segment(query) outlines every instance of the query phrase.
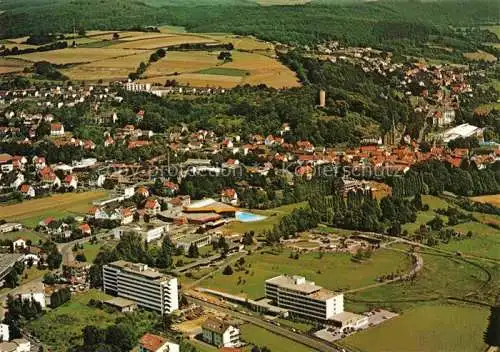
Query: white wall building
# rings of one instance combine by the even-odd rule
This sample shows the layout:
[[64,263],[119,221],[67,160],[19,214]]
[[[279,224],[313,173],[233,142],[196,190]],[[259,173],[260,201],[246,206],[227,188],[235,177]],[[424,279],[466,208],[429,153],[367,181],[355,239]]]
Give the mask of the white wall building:
[[10,336],[9,331],[9,326],[5,324],[0,324],[0,341],[9,341]]
[[318,286],[313,282],[307,280],[301,276],[280,275],[265,281],[265,296],[276,303],[278,307],[287,309],[292,313],[311,318],[322,320],[327,320],[331,318],[335,315],[344,312],[343,294],[338,294]]
[[178,309],[178,289],[177,278],[168,276],[151,269],[145,264],[136,264],[121,260],[108,264],[103,267],[103,284],[105,292],[136,301],[138,306],[160,312],[162,314],[169,314]]
[[207,343],[219,347],[237,347],[241,345],[240,338],[240,332],[239,328],[227,322],[215,317],[210,317],[202,324],[202,332],[203,340]]

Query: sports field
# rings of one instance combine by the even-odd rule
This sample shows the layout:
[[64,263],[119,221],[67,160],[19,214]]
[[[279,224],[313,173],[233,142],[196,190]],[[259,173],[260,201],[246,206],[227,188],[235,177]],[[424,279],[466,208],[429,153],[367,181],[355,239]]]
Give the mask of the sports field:
[[93,201],[105,198],[107,195],[107,191],[95,191],[91,192],[73,193],[56,194],[49,197],[25,201],[17,204],[0,207],[1,217],[6,220],[20,222],[29,227],[34,227],[43,219],[50,216],[57,218],[73,215],[81,215],[87,212]]
[[482,338],[489,314],[489,310],[481,307],[444,304],[445,305],[425,305],[405,312],[399,316],[376,326],[348,337],[340,342],[347,346],[356,348],[356,350],[374,352],[461,352],[484,351],[487,346],[483,343]]
[[352,262],[350,254],[325,253],[321,258],[318,253],[309,253],[300,255],[299,259],[290,258],[290,250],[284,250],[281,254],[268,251],[263,253],[256,252],[246,257],[244,269],[239,271],[233,266],[234,273],[230,275],[225,275],[218,273],[199,284],[202,287],[206,287],[234,294],[240,294],[254,299],[264,296],[264,280],[281,274],[302,275],[322,286],[332,290],[344,290],[362,287],[376,283],[377,276],[403,271],[406,272],[410,266],[410,261],[404,253],[381,249],[375,252],[371,259],[363,263]]

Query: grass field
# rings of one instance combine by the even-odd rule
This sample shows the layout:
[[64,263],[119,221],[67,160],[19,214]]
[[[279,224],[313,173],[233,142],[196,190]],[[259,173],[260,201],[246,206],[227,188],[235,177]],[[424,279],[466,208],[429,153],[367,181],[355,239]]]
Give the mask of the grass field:
[[497,35],[497,37],[499,37],[500,39],[500,25],[493,25],[489,26],[484,26],[480,28],[482,29],[486,29]]
[[[420,225],[425,224],[434,218],[436,214],[434,210],[442,208],[447,209],[449,205],[446,201],[440,198],[434,196],[428,195],[422,195],[422,203],[429,205],[429,211],[424,211],[418,212],[417,219],[414,223],[408,223],[402,226],[403,230],[407,230],[411,234],[415,232],[415,231],[419,229]],[[447,216],[441,216],[446,223],[447,220]]]
[[259,327],[254,325],[246,324],[241,326],[241,335],[244,340],[254,345],[262,347],[263,346],[267,346],[271,351],[276,352],[310,352],[311,349],[293,341],[281,336],[279,336]]
[[113,58],[130,56],[139,52],[137,51],[111,47],[106,49],[98,48],[69,48],[51,51],[30,53],[28,54],[19,55],[12,57],[33,62],[42,61],[47,61],[56,64],[68,64],[81,63],[94,62]]
[[242,36],[225,34],[216,33],[214,34],[207,34],[206,36],[218,41],[226,43],[232,43],[235,49],[245,51],[274,52],[274,45],[271,43],[259,40],[255,38],[251,37]]
[[[361,291],[349,295],[348,299],[351,303],[350,309],[362,311],[366,309],[366,305],[381,306],[393,310],[407,309],[429,301],[446,299],[448,297],[468,298],[490,303],[496,295],[491,292],[496,292],[500,283],[498,276],[499,265],[487,263],[481,263],[479,267],[454,256],[444,256],[431,251],[422,251],[424,266],[413,282],[400,282]],[[357,310],[356,304],[361,304]]]
[[249,72],[245,70],[239,69],[220,67],[214,67],[216,68],[211,68],[199,71],[199,73],[204,74],[214,75],[231,76],[242,77],[250,74]]
[[267,218],[263,220],[254,222],[250,222],[244,223],[235,221],[223,227],[223,231],[231,233],[232,232],[243,233],[247,231],[254,231],[257,233],[262,232],[266,230],[272,229],[274,225],[279,223],[282,217],[291,213],[295,209],[299,207],[306,207],[308,203],[304,202],[300,203],[291,204],[272,209],[266,210],[251,210],[251,212],[261,215],[267,216]]
[[471,231],[473,232],[473,237],[469,239],[457,240],[453,240],[446,244],[440,244],[439,247],[443,249],[462,252],[463,254],[467,254],[495,259],[500,259],[500,231],[492,227],[485,224],[474,222],[470,222],[453,226],[454,230],[464,233]]
[[59,218],[71,215],[84,214],[87,212],[93,201],[107,197],[107,191],[95,191],[91,192],[57,194],[48,197],[26,201],[12,205],[0,207],[1,215],[4,220],[15,221],[23,223],[26,227],[34,227],[43,219],[50,216]]
[[[387,250],[378,250],[369,261],[361,264],[353,262],[350,254],[325,254],[321,259],[317,253],[302,254],[298,260],[289,258],[290,251],[285,250],[280,254],[262,253],[255,253],[245,258],[245,271],[234,271],[233,275],[228,276],[220,273],[215,274],[213,278],[209,278],[201,282],[200,286],[237,294],[245,295],[251,298],[264,297],[264,280],[282,274],[292,274],[304,276],[320,285],[333,290],[344,290],[352,288],[356,288],[375,283],[376,277],[385,274],[395,273],[399,270],[407,271],[410,265],[409,260],[405,254]],[[238,284],[239,277],[247,282]]]
[[474,61],[478,60],[482,60],[486,61],[493,62],[497,60],[495,56],[489,53],[480,50],[475,52],[464,53],[464,57],[470,60],[474,60]]
[[70,301],[54,310],[47,313],[39,319],[28,323],[27,328],[45,344],[51,346],[53,350],[61,352],[68,351],[71,346],[81,345],[82,341],[82,329],[88,325],[94,325],[100,327],[105,327],[112,324],[119,315],[116,313],[112,314],[108,313],[103,310],[90,307],[87,304],[90,299],[98,299],[102,300],[112,298],[97,290],[92,290],[84,294],[79,294],[72,297]]
[[453,305],[427,305],[410,310],[399,316],[369,329],[346,338],[340,342],[363,351],[378,352],[465,352],[484,351],[487,346],[483,343],[482,338],[485,327],[486,328],[489,310],[477,307]]

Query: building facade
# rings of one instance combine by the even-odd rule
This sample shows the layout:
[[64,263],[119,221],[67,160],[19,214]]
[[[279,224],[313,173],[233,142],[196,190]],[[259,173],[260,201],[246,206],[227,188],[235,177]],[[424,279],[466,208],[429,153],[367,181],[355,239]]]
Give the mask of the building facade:
[[325,321],[330,319],[335,315],[344,312],[343,294],[338,294],[318,286],[314,282],[308,281],[303,277],[299,276],[280,275],[265,281],[265,291],[266,297],[274,302],[278,307],[286,309],[291,313],[314,319]]
[[132,300],[136,301],[137,306],[157,311],[163,314],[169,314],[178,309],[178,287],[177,278],[162,274],[149,268],[144,264],[140,264],[132,263],[121,260],[108,264],[103,267],[103,284],[105,292]]
[[241,345],[240,338],[240,329],[234,325],[230,323],[215,317],[210,317],[202,324],[202,332],[203,340],[207,343],[219,347],[237,347]]

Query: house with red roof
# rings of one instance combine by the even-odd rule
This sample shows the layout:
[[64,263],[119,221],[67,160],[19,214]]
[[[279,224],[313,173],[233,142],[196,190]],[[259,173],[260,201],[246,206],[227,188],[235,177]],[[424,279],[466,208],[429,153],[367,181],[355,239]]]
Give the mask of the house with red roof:
[[79,225],[79,229],[85,237],[86,236],[90,236],[92,232],[90,226],[88,224],[84,223],[84,224]]
[[34,188],[30,185],[25,183],[21,185],[19,190],[25,197],[29,197],[31,198],[35,197],[36,193]]
[[161,206],[157,199],[148,199],[145,204],[144,208],[145,214],[149,215],[150,216],[156,216],[161,210]]
[[176,184],[170,181],[164,181],[163,184],[163,186],[166,192],[169,196],[172,196],[178,193],[179,189],[179,186]]
[[236,190],[232,188],[226,188],[222,190],[221,195],[221,201],[224,203],[233,205],[237,205],[238,201],[238,196]]
[[64,136],[65,131],[64,128],[63,124],[59,123],[51,123],[50,135],[53,136]]
[[149,333],[147,333],[140,339],[139,346],[139,352],[179,352],[180,348],[178,344],[170,341],[166,338],[161,336]]
[[135,194],[139,195],[146,198],[149,197],[150,194],[147,188],[143,186],[141,186],[136,189]]
[[63,183],[65,188],[70,189],[76,190],[78,185],[78,180],[76,176],[72,175],[67,175],[64,179]]

